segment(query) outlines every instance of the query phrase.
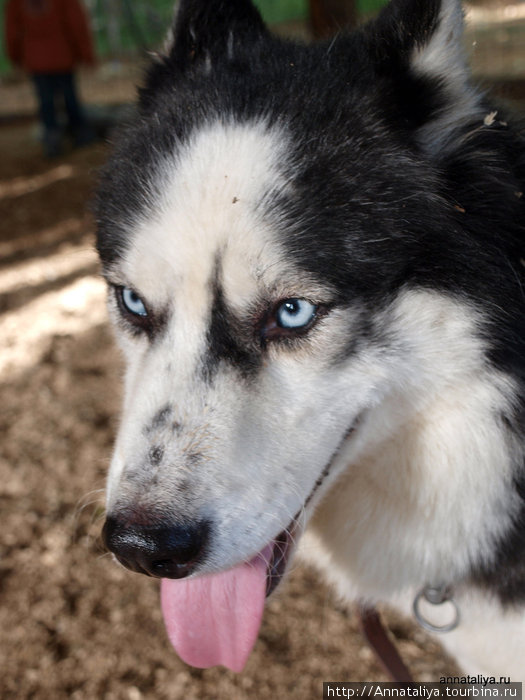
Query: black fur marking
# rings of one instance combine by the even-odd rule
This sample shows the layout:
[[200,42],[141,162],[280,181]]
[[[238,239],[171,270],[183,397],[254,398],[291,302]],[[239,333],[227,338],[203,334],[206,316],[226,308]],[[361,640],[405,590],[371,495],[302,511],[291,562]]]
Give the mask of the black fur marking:
[[[503,604],[510,605],[525,604],[525,464],[518,464],[516,468],[516,477],[514,481],[515,490],[520,500],[521,506],[516,516],[513,528],[500,541],[497,548],[495,560],[488,565],[482,565],[476,568],[472,574],[473,582],[497,594]],[[525,406],[520,417],[501,416],[501,420],[510,434],[525,431]]]
[[156,445],[151,448],[149,456],[150,463],[154,466],[160,465],[164,456],[164,447],[160,445]]
[[151,422],[147,428],[148,433],[165,427],[168,422],[173,414],[173,407],[169,404],[167,404],[155,414]]
[[502,603],[506,605],[525,604],[525,505],[515,523],[514,527],[506,538],[500,544],[495,561],[488,567],[481,567],[473,572],[473,581],[484,588],[497,593]]
[[[239,319],[234,317],[233,313],[227,308],[220,283],[217,279],[213,291],[213,300],[210,323],[207,335],[207,351],[204,356],[203,371],[206,381],[211,381],[218,367],[220,362],[225,362],[247,379],[256,373],[262,362],[261,350],[254,341],[253,327],[246,323],[246,318]],[[242,336],[239,337],[239,328],[243,329]],[[250,318],[249,309],[245,317]]]

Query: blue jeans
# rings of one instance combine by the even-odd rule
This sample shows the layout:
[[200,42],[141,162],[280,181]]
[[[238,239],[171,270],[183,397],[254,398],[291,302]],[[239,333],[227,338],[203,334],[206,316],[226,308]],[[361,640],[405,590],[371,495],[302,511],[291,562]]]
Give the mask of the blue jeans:
[[60,95],[63,100],[69,125],[72,130],[86,122],[77,96],[73,73],[55,73],[53,74],[33,74],[33,79],[39,104],[39,116],[45,130],[55,130],[59,128],[56,111],[56,96]]
[[57,155],[61,149],[61,128],[57,117],[56,102],[57,97],[61,98],[64,106],[70,131],[77,145],[82,145],[86,140],[86,136],[89,130],[82,108],[77,96],[73,72],[66,73],[40,73],[32,75],[39,106],[39,118],[44,128],[44,148],[48,155]]

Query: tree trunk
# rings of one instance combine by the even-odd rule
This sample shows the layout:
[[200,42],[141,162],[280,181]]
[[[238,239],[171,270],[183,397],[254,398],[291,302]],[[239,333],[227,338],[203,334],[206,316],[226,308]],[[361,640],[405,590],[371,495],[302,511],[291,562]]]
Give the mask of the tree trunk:
[[356,5],[355,0],[309,0],[310,20],[312,31],[315,37],[320,38],[327,38],[347,27],[355,26],[357,18]]

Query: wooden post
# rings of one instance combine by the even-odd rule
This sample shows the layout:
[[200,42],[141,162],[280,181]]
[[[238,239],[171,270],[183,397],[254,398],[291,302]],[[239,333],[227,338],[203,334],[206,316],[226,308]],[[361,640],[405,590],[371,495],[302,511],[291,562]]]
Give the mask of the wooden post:
[[313,34],[317,38],[327,38],[347,27],[355,26],[357,19],[356,5],[355,0],[309,0],[310,22]]

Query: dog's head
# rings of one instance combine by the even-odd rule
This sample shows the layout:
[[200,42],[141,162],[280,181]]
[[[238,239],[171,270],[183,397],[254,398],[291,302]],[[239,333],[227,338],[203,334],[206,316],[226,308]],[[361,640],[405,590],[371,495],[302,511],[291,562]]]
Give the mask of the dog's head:
[[442,250],[453,245],[456,212],[440,196],[434,154],[444,148],[457,123],[478,111],[477,98],[468,84],[460,49],[461,12],[452,0],[396,0],[376,21],[351,35],[308,48],[271,37],[249,0],[181,0],[171,43],[150,69],[135,122],[122,133],[101,181],[98,198],[98,247],[110,290],[109,305],[127,361],[124,409],[109,477],[105,536],[108,546],[128,568],[164,578],[193,577],[232,569],[264,552],[271,590],[282,574],[293,542],[316,504],[354,455],[365,448],[367,415],[414,380],[406,369],[414,351],[409,338],[397,335],[395,305],[404,290],[431,278],[435,286],[455,285]]

